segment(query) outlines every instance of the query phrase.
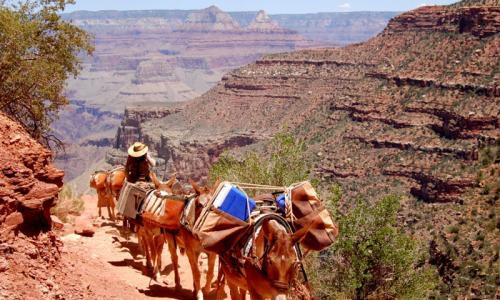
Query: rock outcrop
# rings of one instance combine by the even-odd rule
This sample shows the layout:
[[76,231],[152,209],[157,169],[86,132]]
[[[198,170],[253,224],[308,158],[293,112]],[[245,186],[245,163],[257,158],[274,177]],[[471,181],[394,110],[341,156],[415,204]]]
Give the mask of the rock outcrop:
[[21,232],[25,235],[31,235],[51,229],[50,209],[54,205],[63,182],[64,173],[54,167],[51,163],[52,153],[31,138],[27,132],[17,123],[11,120],[0,112],[0,146],[2,154],[0,160],[0,243],[9,239]]
[[51,164],[52,154],[32,138],[19,124],[0,112],[0,183],[0,299],[60,299],[70,297],[70,293],[64,293],[61,286],[65,276],[60,264],[62,243],[53,231],[50,210],[55,204],[58,198],[58,194],[63,183],[64,172],[57,169]]
[[414,31],[418,30],[423,31],[438,31],[450,33],[468,33],[478,37],[486,37],[497,34],[500,29],[500,19],[498,16],[500,11],[500,7],[496,6],[477,6],[466,6],[459,9],[455,9],[430,7],[423,7],[396,17],[388,26],[386,32],[397,32]]

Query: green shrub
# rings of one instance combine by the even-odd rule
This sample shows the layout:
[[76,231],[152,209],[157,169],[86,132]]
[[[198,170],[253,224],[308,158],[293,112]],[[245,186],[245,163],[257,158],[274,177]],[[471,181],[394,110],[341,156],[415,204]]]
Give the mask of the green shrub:
[[58,200],[55,207],[51,208],[51,213],[56,216],[65,223],[69,221],[69,215],[79,215],[84,209],[84,203],[82,199],[81,200],[81,195],[77,194],[71,186],[65,185],[59,194]]
[[277,134],[266,147],[264,154],[253,151],[247,152],[242,159],[238,159],[228,154],[223,154],[211,168],[209,174],[210,181],[214,182],[218,179],[229,181],[281,186],[285,186],[308,179],[309,175],[310,165],[308,161],[304,158],[306,149],[305,143],[301,140],[295,139],[293,135],[289,134]]
[[[425,264],[425,251],[414,241],[396,227],[396,217],[399,206],[399,197],[390,196],[384,198],[373,206],[367,205],[364,201],[358,200],[357,206],[344,215],[336,213],[340,229],[339,239],[331,248],[310,259],[307,263],[316,295],[322,299],[337,299],[341,298],[358,299],[365,299],[369,297],[383,298],[422,299],[438,284],[437,275],[434,268]],[[336,195],[334,200],[339,199]]]

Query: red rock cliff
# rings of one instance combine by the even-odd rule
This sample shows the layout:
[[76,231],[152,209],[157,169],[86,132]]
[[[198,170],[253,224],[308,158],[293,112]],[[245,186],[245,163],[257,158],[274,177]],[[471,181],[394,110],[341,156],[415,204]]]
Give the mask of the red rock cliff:
[[0,242],[20,232],[31,235],[51,228],[50,209],[55,203],[59,191],[63,183],[64,173],[51,165],[52,153],[32,139],[26,131],[17,123],[0,112],[0,169]]

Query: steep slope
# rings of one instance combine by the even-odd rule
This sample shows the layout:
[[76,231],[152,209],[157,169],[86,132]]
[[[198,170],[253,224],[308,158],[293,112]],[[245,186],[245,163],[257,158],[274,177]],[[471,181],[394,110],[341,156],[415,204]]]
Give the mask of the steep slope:
[[58,289],[53,286],[47,288],[47,282],[53,278],[50,272],[60,258],[61,243],[51,231],[50,208],[54,205],[61,187],[64,173],[51,165],[51,153],[33,140],[25,130],[17,123],[0,112],[0,150],[2,154],[0,160],[0,298],[13,299],[40,298],[44,297],[43,289],[52,296],[56,295]]
[[[167,141],[161,147],[176,152],[176,146],[169,147],[168,143],[189,143],[195,141],[197,146],[217,141],[234,145],[228,141],[245,137],[243,144],[254,142],[285,128],[307,133],[313,147],[323,154],[319,159],[317,172],[324,177],[362,179],[378,174],[383,178],[399,177],[410,182],[412,194],[430,201],[460,201],[461,190],[474,184],[467,174],[473,174],[480,146],[496,140],[498,136],[498,64],[498,7],[453,8],[443,7],[426,7],[396,17],[382,34],[367,43],[340,49],[318,49],[269,56],[225,76],[219,85],[195,101],[188,103],[181,112],[144,124],[142,131],[152,141],[160,143],[159,131]],[[181,157],[190,152],[183,150],[176,154],[174,164],[181,163]],[[462,28],[464,24],[478,24],[483,21],[485,25]],[[208,167],[212,155],[207,155],[203,170]]]
[[[477,297],[494,295],[498,264],[493,246],[499,242],[495,231],[498,226],[498,187],[493,180],[484,196],[472,197],[484,180],[484,172],[495,175],[498,169],[498,146],[500,142],[500,83],[498,59],[500,55],[500,6],[477,1],[448,6],[423,7],[394,18],[381,34],[365,43],[338,49],[314,49],[266,56],[256,62],[227,74],[217,86],[196,100],[188,102],[176,113],[150,120],[136,127],[141,137],[167,162],[167,173],[175,171],[186,177],[204,178],[208,168],[223,151],[247,146],[266,139],[283,130],[288,130],[307,140],[310,156],[315,162],[315,172],[325,185],[336,181],[343,186],[347,198],[361,196],[375,200],[383,194],[398,194],[411,196],[401,211],[401,222],[407,230],[423,241],[430,242],[431,261],[439,266],[444,285],[440,292],[462,295],[472,288]],[[483,230],[490,240],[480,248],[478,242],[455,239],[456,229],[450,228],[462,218],[466,222],[460,234],[476,239],[487,240],[479,232]],[[492,221],[478,221],[477,215]],[[438,242],[444,237],[446,243]]]

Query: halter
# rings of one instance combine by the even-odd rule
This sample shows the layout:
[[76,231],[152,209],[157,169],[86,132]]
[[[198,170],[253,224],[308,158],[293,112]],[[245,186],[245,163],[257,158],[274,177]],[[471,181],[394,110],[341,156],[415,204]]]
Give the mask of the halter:
[[[284,228],[287,233],[291,233],[293,232],[292,228],[286,220],[282,216],[272,213],[271,214],[267,214],[257,217],[254,226],[253,234],[248,239],[244,246],[242,254],[244,258],[250,258],[259,269],[266,273],[264,259],[266,259],[270,250],[276,245],[277,241],[273,241],[270,245],[266,247],[262,256],[257,258],[255,255],[255,239],[257,234],[259,234],[262,227],[262,223],[267,220],[275,220]],[[289,272],[294,269],[298,265],[300,265],[302,273],[306,282],[309,282],[302,261],[303,256],[299,244],[294,244],[294,248],[296,255],[296,260]],[[278,281],[272,281],[271,283],[274,288],[281,292],[289,290],[289,283]]]

